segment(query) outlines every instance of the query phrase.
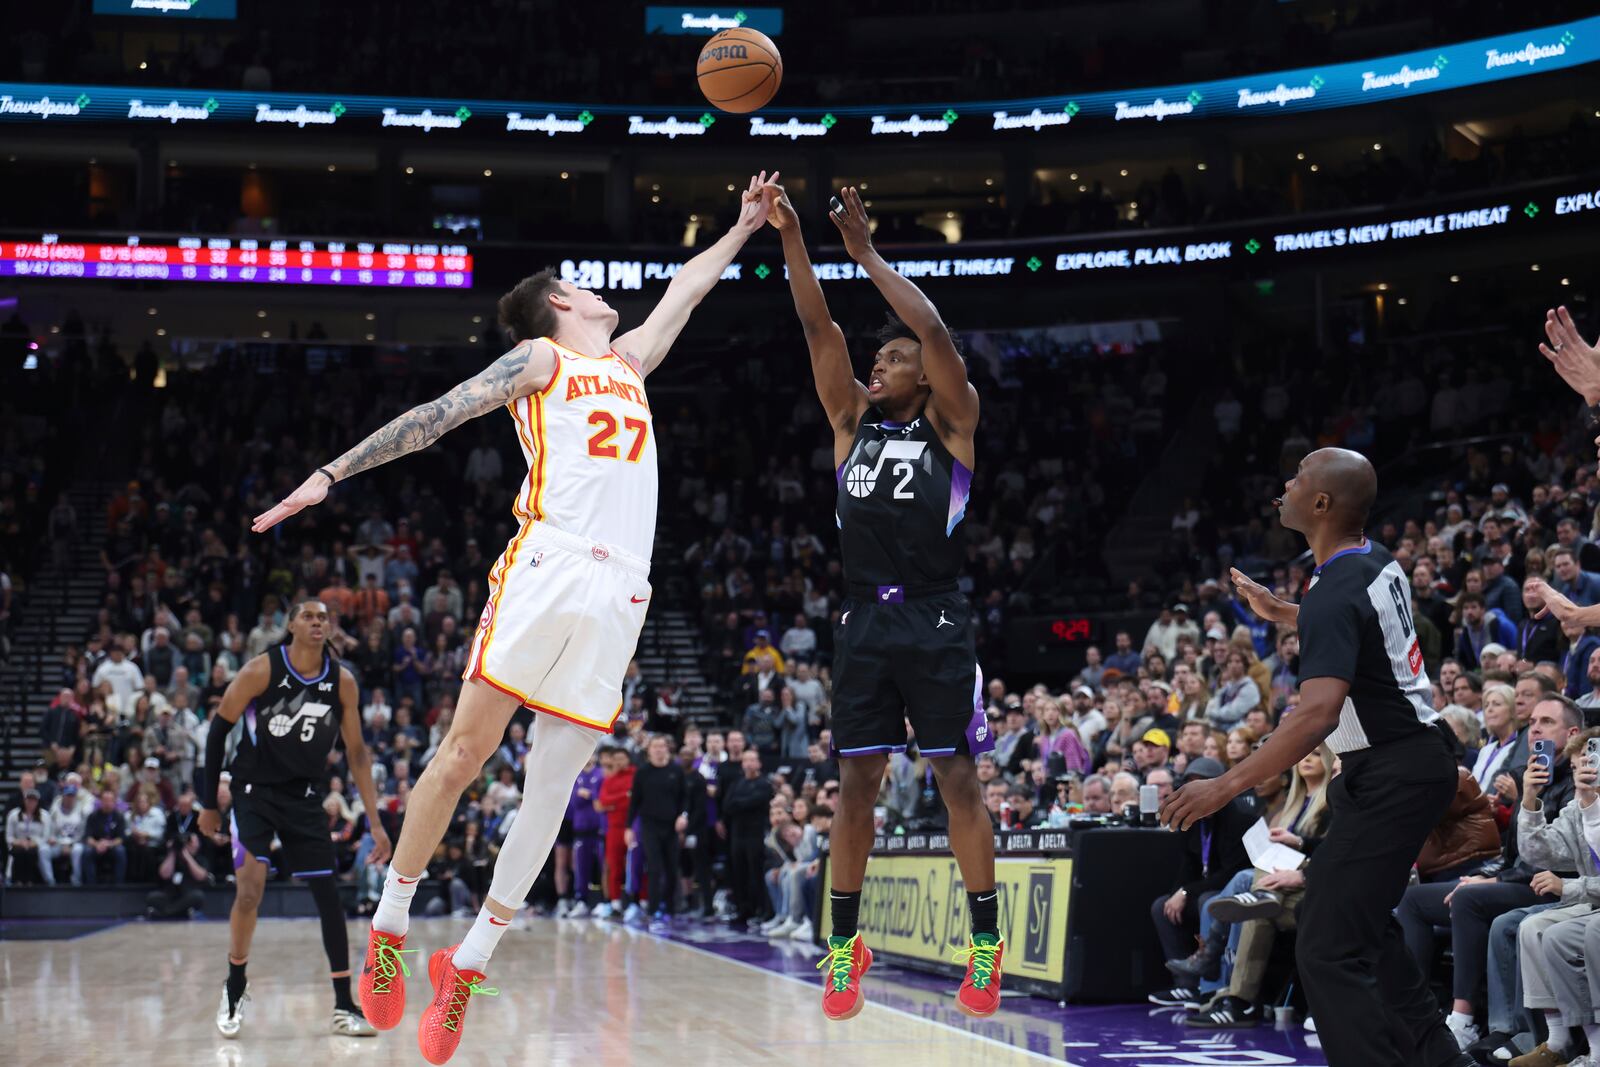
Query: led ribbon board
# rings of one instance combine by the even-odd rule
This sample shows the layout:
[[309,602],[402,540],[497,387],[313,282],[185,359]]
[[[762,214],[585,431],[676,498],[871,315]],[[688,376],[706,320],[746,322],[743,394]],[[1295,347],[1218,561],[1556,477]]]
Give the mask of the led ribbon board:
[[1600,17],[1398,55],[1212,81],[1017,100],[792,109],[755,116],[724,115],[693,107],[340,96],[176,89],[0,83],[0,122],[156,124],[198,129],[227,124],[295,129],[336,128],[342,133],[388,131],[412,136],[447,137],[463,133],[555,139],[653,137],[749,141],[749,137],[925,139],[951,135],[1001,140],[1060,133],[1087,124],[1100,127],[1287,114],[1375,103],[1577,67],[1600,59]]

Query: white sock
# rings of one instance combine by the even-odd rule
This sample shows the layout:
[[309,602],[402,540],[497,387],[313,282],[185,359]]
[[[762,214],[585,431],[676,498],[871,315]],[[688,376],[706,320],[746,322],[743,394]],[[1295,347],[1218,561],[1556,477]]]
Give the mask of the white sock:
[[453,955],[453,962],[457,968],[482,972],[485,968],[502,935],[509,927],[509,920],[499,919],[485,905],[480,910],[473,925]]
[[410,878],[405,878],[391,865],[386,875],[383,891],[377,908],[374,914],[372,925],[374,929],[402,937],[406,935],[409,925],[409,909],[417,887],[422,877],[422,873]]
[[1549,1036],[1546,1044],[1553,1051],[1559,1053],[1565,1052],[1571,1045],[1570,1029],[1562,1022],[1560,1011],[1546,1009],[1544,1013],[1549,1032]]
[[1449,1025],[1453,1028],[1458,1028],[1473,1025],[1473,1015],[1452,1010],[1449,1017]]

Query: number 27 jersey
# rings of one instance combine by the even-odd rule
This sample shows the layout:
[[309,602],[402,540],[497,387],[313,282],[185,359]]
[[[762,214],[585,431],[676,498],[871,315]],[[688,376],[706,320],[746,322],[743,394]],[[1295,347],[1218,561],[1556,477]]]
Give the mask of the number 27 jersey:
[[855,584],[912,586],[946,582],[958,578],[965,558],[963,522],[973,474],[948,451],[926,417],[903,424],[876,418],[876,411],[869,411],[862,419],[847,458],[839,468],[836,512],[846,579]]
[[651,413],[639,371],[614,352],[596,358],[582,354],[544,337],[557,354],[557,367],[551,381],[539,393],[516,399],[508,407],[517,426],[518,439],[529,468],[526,482],[520,487],[512,509],[522,529],[532,522],[543,522],[569,534],[624,550],[647,562],[652,555],[658,496],[657,455]]

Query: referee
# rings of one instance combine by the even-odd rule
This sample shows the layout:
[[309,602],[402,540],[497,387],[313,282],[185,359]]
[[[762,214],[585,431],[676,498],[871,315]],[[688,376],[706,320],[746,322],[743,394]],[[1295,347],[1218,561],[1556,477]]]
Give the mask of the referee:
[[1300,638],[1300,703],[1264,745],[1217,780],[1187,782],[1161,806],[1162,823],[1184,830],[1254,785],[1289,769],[1325,739],[1344,764],[1327,791],[1332,814],[1328,835],[1312,856],[1298,922],[1297,964],[1323,1047],[1331,1067],[1444,1067],[1475,1062],[1458,1048],[1392,917],[1425,839],[1454,798],[1457,768],[1441,731],[1432,727],[1431,691],[1411,616],[1409,581],[1387,550],[1364,537],[1364,527],[1376,495],[1376,474],[1367,459],[1351,450],[1321,449],[1305,457],[1277,503],[1284,526],[1305,535],[1318,564],[1300,606],[1280,600],[1235,569],[1233,579],[1257,616],[1297,627]]

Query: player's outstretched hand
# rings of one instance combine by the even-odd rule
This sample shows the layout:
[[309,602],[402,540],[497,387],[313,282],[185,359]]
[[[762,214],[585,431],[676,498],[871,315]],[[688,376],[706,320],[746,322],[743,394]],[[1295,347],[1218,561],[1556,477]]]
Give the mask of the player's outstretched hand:
[[1221,779],[1189,781],[1173,792],[1161,806],[1159,816],[1161,824],[1175,830],[1186,830],[1200,820],[1218,811],[1232,799],[1232,794]]
[[1544,326],[1549,343],[1540,343],[1539,350],[1554,366],[1564,381],[1583,397],[1586,404],[1593,405],[1600,403],[1600,353],[1580,335],[1568,309],[1564,306],[1548,310]]
[[775,229],[782,230],[798,225],[798,217],[784,189],[770,178],[762,187],[762,193],[770,205],[768,221]]
[[1276,597],[1270,590],[1256,582],[1237,568],[1230,568],[1230,577],[1237,591],[1246,601],[1252,612],[1266,621],[1284,621],[1292,611],[1292,606]]
[[741,194],[741,207],[739,216],[733,228],[747,236],[758,230],[766,223],[771,202],[771,196],[764,191],[764,186],[778,179],[780,173],[774,170],[770,179],[764,169],[756,176],[752,176],[747,187]]
[[370,830],[374,843],[374,847],[367,859],[367,864],[373,866],[384,864],[388,862],[392,853],[392,846],[391,841],[385,829],[378,822],[374,821],[370,823]]
[[272,508],[256,517],[252,524],[253,532],[262,533],[289,517],[308,507],[316,505],[324,500],[331,483],[321,473],[313,473],[302,485]]
[[1577,605],[1564,595],[1553,588],[1543,578],[1533,578],[1528,582],[1527,595],[1539,604],[1535,617],[1541,619],[1553,614],[1561,623],[1566,623],[1574,619],[1580,610]]
[[841,189],[839,197],[843,211],[830,211],[829,216],[841,233],[847,251],[857,262],[872,251],[872,238],[866,211],[856,188],[852,186]]

